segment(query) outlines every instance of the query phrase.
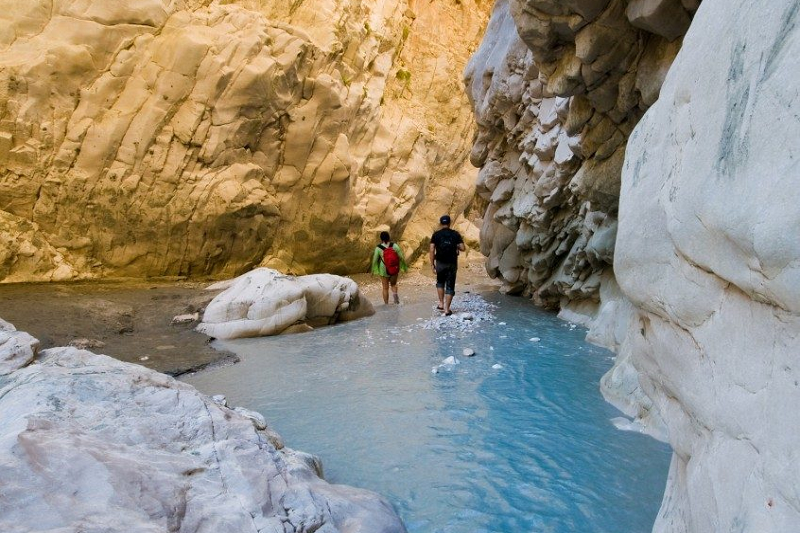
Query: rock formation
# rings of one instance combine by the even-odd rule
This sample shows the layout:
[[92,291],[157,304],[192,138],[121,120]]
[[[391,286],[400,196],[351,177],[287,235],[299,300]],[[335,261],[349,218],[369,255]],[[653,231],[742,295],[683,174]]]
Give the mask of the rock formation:
[[490,203],[481,236],[490,271],[504,279],[509,290],[523,291],[544,305],[561,306],[571,317],[592,316],[589,339],[619,352],[615,366],[601,381],[606,398],[636,419],[636,426],[671,444],[674,454],[664,501],[654,528],[654,533],[703,533],[711,531],[782,533],[796,530],[800,520],[797,449],[800,444],[800,373],[795,360],[800,347],[800,256],[798,190],[798,73],[800,69],[800,8],[795,0],[756,1],[578,0],[501,0],[495,8],[486,38],[466,73],[480,129],[471,159],[482,167],[477,191]]
[[359,292],[359,287],[353,279],[327,274],[309,275],[298,277],[284,275],[277,271],[266,268],[259,268],[232,280],[211,285],[210,290],[226,289],[211,301],[204,311],[202,322],[196,329],[212,337],[223,339],[275,335],[289,330],[296,331],[310,330],[313,326],[325,325],[352,320],[374,314],[374,310],[368,299]]
[[422,0],[308,0],[301,2],[270,0],[132,0],[124,3],[75,0],[2,0],[0,8],[0,242],[16,241],[0,253],[0,280],[67,279],[90,276],[235,275],[261,264],[300,274],[312,271],[351,272],[364,268],[378,231],[389,228],[410,253],[420,248],[441,212],[462,213],[471,204],[473,175],[464,154],[473,133],[472,118],[459,84],[461,71],[485,24],[488,0],[445,3]]
[[[659,419],[674,453],[665,499],[654,532],[659,533],[726,531],[781,533],[797,530],[800,523],[800,461],[800,367],[796,364],[800,346],[800,220],[800,143],[800,92],[800,5],[795,1],[704,0],[658,98],[630,138],[623,174],[614,272],[621,288],[636,310],[617,319],[629,324],[615,371],[604,380],[605,392],[632,415],[644,417],[650,426]],[[631,374],[637,378],[638,394],[625,395]]]
[[55,348],[41,352],[33,363],[14,354],[27,343],[27,353],[35,353],[36,340],[19,333],[13,350],[4,338],[13,328],[0,320],[0,488],[0,530],[10,533],[41,531],[100,531],[104,532],[159,531],[225,533],[260,532],[401,533],[406,530],[387,502],[367,491],[327,483],[318,477],[321,469],[317,458],[285,448],[280,437],[269,429],[261,415],[242,409],[228,409],[222,398],[208,399],[190,386],[151,370],[74,348]]
[[664,75],[680,47],[681,37],[698,2],[673,0],[498,0],[486,36],[466,69],[466,81],[479,129],[470,158],[480,168],[477,193],[489,203],[480,237],[490,275],[502,277],[508,292],[521,292],[548,307],[598,303],[601,282],[612,264],[621,171],[627,137],[644,112],[656,100]]

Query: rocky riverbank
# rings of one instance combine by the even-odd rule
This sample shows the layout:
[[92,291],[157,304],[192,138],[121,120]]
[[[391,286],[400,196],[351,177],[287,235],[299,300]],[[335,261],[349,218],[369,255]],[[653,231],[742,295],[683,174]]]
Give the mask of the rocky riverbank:
[[286,532],[401,533],[406,529],[387,502],[372,492],[324,482],[318,458],[286,448],[281,438],[270,429],[261,415],[242,409],[229,409],[223,397],[208,398],[193,388],[161,373],[73,347],[52,348],[38,353],[38,341],[0,319],[0,456],[4,457],[0,473],[0,530],[11,533],[42,531],[166,531],[199,533]]

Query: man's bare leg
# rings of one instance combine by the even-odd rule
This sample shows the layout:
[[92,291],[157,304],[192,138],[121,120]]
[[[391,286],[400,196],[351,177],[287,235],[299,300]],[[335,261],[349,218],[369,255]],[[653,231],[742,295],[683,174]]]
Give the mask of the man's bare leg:
[[444,298],[444,310],[445,314],[449,314],[451,312],[450,309],[451,303],[453,299],[453,295],[449,294],[446,294]]
[[395,304],[400,304],[399,299],[397,282],[395,280],[395,283],[391,284],[391,288],[393,295],[393,300]]
[[439,303],[438,302],[438,307],[443,310],[444,308],[444,288],[438,288],[437,286],[437,292]]

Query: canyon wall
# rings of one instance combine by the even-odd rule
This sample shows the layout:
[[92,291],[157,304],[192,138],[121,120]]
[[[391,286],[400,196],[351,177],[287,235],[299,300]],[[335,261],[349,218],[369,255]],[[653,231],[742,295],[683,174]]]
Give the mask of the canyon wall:
[[623,172],[614,272],[621,288],[636,309],[621,347],[618,368],[603,382],[613,397],[627,386],[620,368],[633,369],[646,403],[635,402],[639,395],[628,396],[628,413],[661,419],[674,453],[665,499],[654,532],[661,533],[724,531],[775,533],[797,531],[800,526],[800,370],[797,359],[800,348],[800,154],[800,6],[796,1],[704,0],[657,100],[631,136]]
[[489,205],[482,224],[481,241],[490,274],[502,279],[508,292],[526,294],[545,307],[597,305],[602,279],[611,279],[620,179],[627,138],[646,109],[656,100],[663,79],[680,46],[681,39],[699,2],[672,0],[498,0],[486,36],[465,70],[466,82],[479,130],[470,160],[481,168],[476,191]]
[[13,281],[109,276],[232,276],[259,264],[297,273],[316,271],[351,272],[363,269],[378,232],[388,228],[412,255],[423,246],[441,212],[464,213],[473,198],[474,171],[465,158],[475,127],[460,81],[464,64],[481,36],[488,14],[488,1],[475,0],[447,3],[425,0],[307,0],[300,2],[269,0],[134,0],[124,3],[77,0],[0,1],[0,242],[15,243],[0,252],[0,280]]
[[[499,1],[485,39],[465,73],[480,129],[471,157],[481,168],[477,191],[490,202],[481,241],[490,272],[504,279],[508,291],[521,291],[544,305],[559,306],[569,318],[590,317],[589,339],[618,351],[615,365],[600,384],[605,397],[635,419],[635,426],[670,443],[674,453],[664,500],[654,528],[655,533],[705,533],[711,531],[782,533],[796,531],[800,520],[798,453],[800,420],[800,268],[799,145],[800,6],[793,0],[705,0],[701,3],[671,1]],[[602,70],[606,79],[594,87],[590,79]]]

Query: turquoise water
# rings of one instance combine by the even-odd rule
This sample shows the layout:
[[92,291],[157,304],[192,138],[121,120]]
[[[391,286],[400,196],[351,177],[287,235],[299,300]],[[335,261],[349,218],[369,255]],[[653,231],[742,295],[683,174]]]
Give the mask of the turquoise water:
[[[598,380],[612,364],[612,353],[584,342],[585,330],[573,327],[521,299],[492,294],[485,297],[498,306],[491,321],[473,323],[472,331],[423,329],[422,324],[433,315],[429,304],[384,307],[372,318],[297,335],[218,343],[221,348],[239,353],[242,362],[184,378],[207,394],[226,394],[230,403],[260,411],[291,447],[321,456],[328,481],[372,489],[389,498],[412,533],[536,532],[555,533],[649,533],[663,494],[670,454],[668,447],[640,434],[617,431],[609,421],[620,413],[604,402],[598,390]],[[434,375],[430,370],[453,354],[461,363]],[[476,357],[462,357],[463,348],[474,348]]]

